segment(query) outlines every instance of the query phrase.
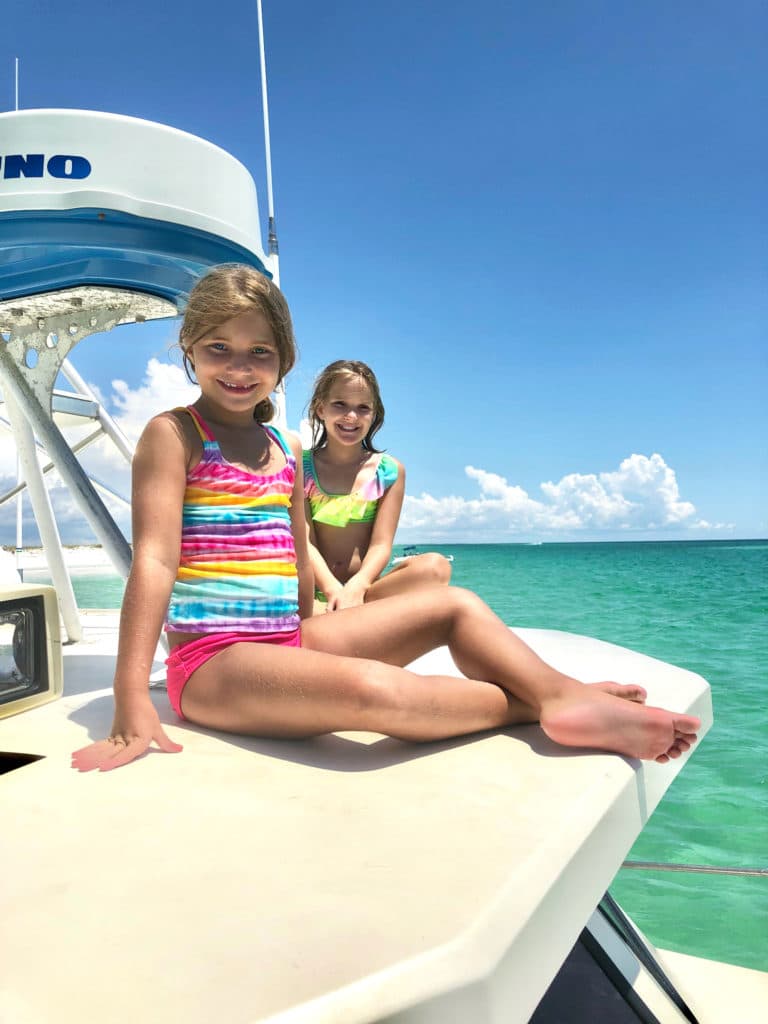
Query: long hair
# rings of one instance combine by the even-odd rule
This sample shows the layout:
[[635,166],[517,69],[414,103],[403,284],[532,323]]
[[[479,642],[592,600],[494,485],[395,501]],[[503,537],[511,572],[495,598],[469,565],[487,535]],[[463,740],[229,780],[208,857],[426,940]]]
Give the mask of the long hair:
[[327,401],[334,385],[340,379],[361,378],[370,389],[373,401],[373,417],[371,426],[362,442],[364,448],[372,452],[379,452],[372,444],[374,436],[384,423],[385,412],[376,375],[367,364],[356,360],[336,360],[322,370],[315,382],[308,408],[308,412],[312,433],[312,450],[316,451],[324,445],[327,439],[327,431],[318,414],[319,407]]
[[[297,350],[289,308],[281,291],[269,278],[252,267],[241,264],[223,264],[212,269],[199,280],[191,291],[180,331],[179,341],[183,356],[184,369],[190,382],[196,383],[193,373],[194,365],[189,353],[195,343],[225,322],[246,312],[258,311],[267,319],[275,338],[279,360],[279,384],[296,362]],[[270,399],[266,398],[255,407],[254,418],[263,423],[272,419],[275,411]]]

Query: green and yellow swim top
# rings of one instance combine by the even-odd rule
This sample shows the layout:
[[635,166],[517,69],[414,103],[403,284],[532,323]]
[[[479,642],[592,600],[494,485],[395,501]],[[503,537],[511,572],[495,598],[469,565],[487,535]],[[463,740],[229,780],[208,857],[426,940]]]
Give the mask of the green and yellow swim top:
[[309,504],[313,522],[344,528],[350,524],[371,522],[375,519],[379,500],[396,481],[398,473],[398,463],[390,456],[383,452],[363,481],[354,492],[347,494],[329,494],[321,486],[318,480],[312,450],[303,450],[304,492]]

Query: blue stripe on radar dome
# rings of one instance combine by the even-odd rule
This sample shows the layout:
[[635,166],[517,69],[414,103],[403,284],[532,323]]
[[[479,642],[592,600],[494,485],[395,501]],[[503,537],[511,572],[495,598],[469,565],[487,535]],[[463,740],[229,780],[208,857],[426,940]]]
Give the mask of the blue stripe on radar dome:
[[269,278],[273,276],[254,252],[223,237],[196,228],[107,209],[83,208],[71,210],[33,210],[0,212],[0,252],[4,268],[0,276],[0,301],[85,285],[121,288],[148,293],[182,306],[195,282],[208,268],[221,263],[236,262],[252,266]]

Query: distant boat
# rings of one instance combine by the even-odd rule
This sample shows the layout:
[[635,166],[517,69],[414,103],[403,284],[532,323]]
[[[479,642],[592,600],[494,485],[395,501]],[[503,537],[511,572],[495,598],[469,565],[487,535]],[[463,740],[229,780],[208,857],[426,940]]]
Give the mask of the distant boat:
[[[400,563],[412,557],[422,554],[418,547],[411,545],[404,546],[401,554],[392,558],[392,564]],[[453,562],[455,557],[451,554],[444,554],[443,556],[448,562]]]

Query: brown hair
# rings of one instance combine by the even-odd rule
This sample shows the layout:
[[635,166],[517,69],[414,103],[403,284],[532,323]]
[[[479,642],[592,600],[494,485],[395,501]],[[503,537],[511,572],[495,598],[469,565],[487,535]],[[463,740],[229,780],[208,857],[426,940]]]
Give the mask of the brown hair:
[[[179,342],[182,351],[184,368],[189,380],[196,383],[192,373],[194,366],[189,354],[195,343],[225,322],[244,313],[256,310],[266,318],[274,334],[279,360],[279,384],[295,363],[297,352],[290,312],[286,300],[279,288],[264,274],[249,266],[241,264],[224,264],[213,268],[198,281],[191,291],[180,331]],[[261,422],[268,422],[274,416],[274,408],[270,399],[266,398],[255,407],[254,418]]]
[[380,451],[373,446],[373,437],[383,424],[385,412],[376,376],[367,364],[356,360],[336,360],[321,371],[316,380],[308,408],[308,414],[312,430],[312,450],[316,451],[324,445],[327,439],[327,432],[324,424],[320,419],[318,413],[319,406],[327,401],[333,386],[341,378],[360,377],[371,391],[373,402],[373,417],[371,426],[362,443],[364,448],[373,452]]

